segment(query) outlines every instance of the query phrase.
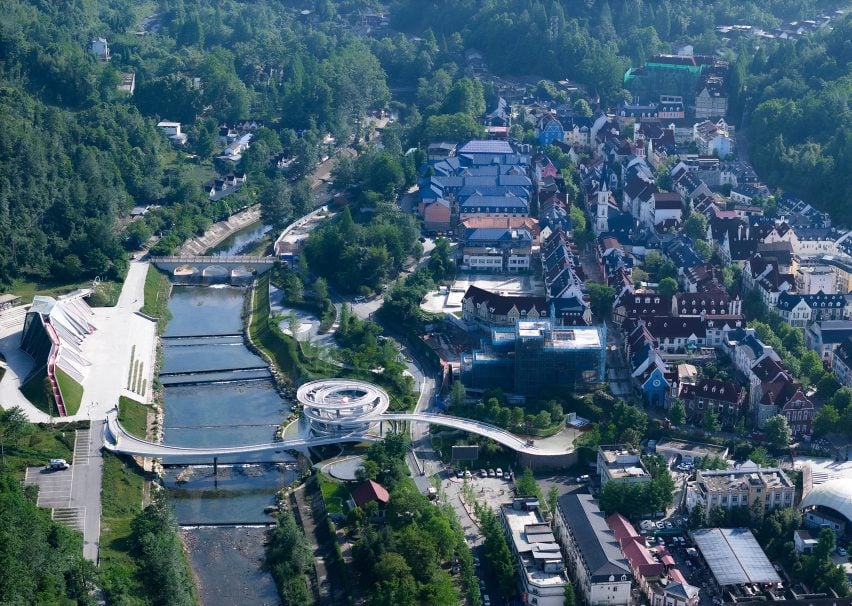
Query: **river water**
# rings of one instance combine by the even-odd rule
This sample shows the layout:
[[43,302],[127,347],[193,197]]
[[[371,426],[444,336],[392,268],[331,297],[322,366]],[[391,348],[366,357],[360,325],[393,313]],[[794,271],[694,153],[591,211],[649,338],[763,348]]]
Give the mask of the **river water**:
[[[245,347],[241,335],[243,329],[241,315],[247,290],[230,287],[174,286],[168,306],[172,316],[163,336],[163,364],[161,370],[164,405],[164,443],[186,446],[230,446],[271,442],[276,428],[291,410],[276,390],[265,362]],[[218,474],[214,476],[212,460],[200,460],[192,467],[167,467],[164,482],[169,489],[204,606],[243,604],[279,604],[272,577],[260,569],[263,552],[263,530],[238,526],[271,522],[263,509],[274,503],[275,490],[296,479],[288,454],[281,452],[219,458]],[[238,527],[209,526],[217,524],[232,524]]]
[[259,222],[245,227],[229,236],[218,245],[209,250],[206,254],[214,256],[225,256],[245,254],[260,238],[271,230],[271,226],[265,225]]

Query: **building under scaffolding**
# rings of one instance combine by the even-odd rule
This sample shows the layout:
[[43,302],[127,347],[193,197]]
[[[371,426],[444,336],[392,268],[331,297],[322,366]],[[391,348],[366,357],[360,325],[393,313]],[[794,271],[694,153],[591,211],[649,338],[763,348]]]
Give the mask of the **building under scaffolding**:
[[606,331],[605,326],[557,327],[549,320],[536,321],[521,321],[511,327],[496,327],[491,331],[490,340],[484,341],[481,349],[463,356],[461,367],[463,382],[469,387],[482,389],[496,387],[512,392],[535,397],[550,388],[573,388],[580,383],[592,383],[604,381]]

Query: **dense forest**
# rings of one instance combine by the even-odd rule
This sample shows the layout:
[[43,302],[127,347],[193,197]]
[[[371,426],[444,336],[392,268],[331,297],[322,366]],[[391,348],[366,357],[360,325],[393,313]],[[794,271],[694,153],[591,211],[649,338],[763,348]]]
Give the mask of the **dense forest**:
[[[170,252],[182,241],[251,202],[267,181],[282,178],[269,169],[270,156],[283,151],[297,157],[295,176],[302,174],[318,159],[324,134],[343,140],[356,133],[366,108],[385,106],[390,97],[381,66],[365,41],[354,35],[300,21],[298,11],[270,2],[163,1],[154,13],[150,4],[139,7],[126,0],[103,0],[62,4],[9,0],[0,27],[0,113],[5,127],[0,135],[0,286],[22,276],[73,281],[87,276],[122,277],[127,265],[125,249],[136,249],[154,234],[163,236],[156,253]],[[213,162],[219,125],[248,119],[259,120],[269,126],[239,163]],[[199,174],[208,177],[239,170],[250,173],[251,188],[215,202],[206,197]],[[155,125],[162,120],[181,120],[191,139],[185,151],[174,151]],[[89,40],[104,36],[110,45],[111,62],[100,61],[89,49]],[[131,96],[117,89],[122,71],[135,73],[137,92]],[[124,231],[133,205],[160,206]],[[351,2],[350,11],[363,3]]]
[[3,563],[3,572],[0,576],[0,604],[40,604],[49,605],[72,604],[95,604],[93,597],[89,595],[94,586],[95,573],[93,564],[82,558],[82,536],[52,520],[49,512],[35,507],[35,496],[29,487],[26,495],[19,481],[4,473],[0,478],[0,558]]
[[759,47],[753,54],[750,63],[738,62],[737,69],[748,74],[742,79],[745,110],[749,114],[748,127],[750,149],[754,167],[766,181],[808,201],[831,214],[837,220],[852,221],[852,209],[848,202],[852,197],[852,179],[849,168],[852,164],[852,115],[849,106],[852,89],[852,15],[848,15],[831,30],[797,42],[778,44],[768,52]]
[[[589,0],[579,3],[531,0],[391,2],[391,29],[364,33],[357,28],[362,13],[383,8],[366,0],[299,2],[286,7],[272,1],[163,0],[156,5],[107,0],[63,4],[8,0],[0,27],[0,112],[5,127],[0,135],[0,285],[20,277],[55,278],[69,282],[96,275],[118,279],[126,269],[127,252],[160,235],[155,253],[170,253],[183,241],[263,195],[289,202],[293,179],[305,174],[323,154],[326,134],[341,143],[368,135],[365,111],[390,105],[402,118],[397,145],[405,150],[435,139],[477,137],[483,132],[477,118],[496,98],[489,85],[464,77],[464,51],[478,47],[494,73],[577,80],[608,108],[624,97],[622,79],[626,68],[681,43],[694,44],[696,52],[712,53],[721,47],[736,64],[732,81],[734,120],[749,116],[755,165],[768,182],[845,216],[850,180],[835,173],[849,164],[849,23],[795,44],[722,41],[713,26],[736,22],[771,28],[784,20],[810,18],[835,6],[832,0],[744,2]],[[218,125],[257,119],[264,126],[240,162],[216,160]],[[249,173],[248,186],[238,193],[212,202],[201,188],[203,180],[236,171]],[[155,126],[162,119],[182,121],[190,140],[184,150],[174,151]],[[91,38],[106,37],[111,47],[112,61],[103,63],[88,49]],[[282,153],[294,158],[290,184],[270,163],[271,156]],[[118,90],[121,72],[134,72],[137,92],[131,96]],[[280,223],[306,209],[304,194],[277,216]],[[141,220],[129,222],[128,212],[136,204],[156,207]],[[411,168],[402,163],[405,185],[413,182]],[[831,128],[815,126],[824,116],[831,116]],[[390,100],[393,88],[407,104]]]

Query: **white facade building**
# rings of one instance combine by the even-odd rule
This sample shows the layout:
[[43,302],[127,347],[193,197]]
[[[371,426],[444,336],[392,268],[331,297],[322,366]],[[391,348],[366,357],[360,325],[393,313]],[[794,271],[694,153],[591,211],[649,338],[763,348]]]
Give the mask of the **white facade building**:
[[589,606],[628,606],[632,603],[631,596],[632,574],[628,563],[602,513],[590,494],[569,493],[559,498],[554,523],[557,538],[567,558],[572,578],[577,581],[582,597]]
[[566,575],[565,565],[560,548],[549,525],[543,521],[537,509],[538,505],[537,500],[520,498],[514,500],[512,505],[501,506],[501,518],[518,568],[522,594],[527,595],[527,603],[539,606],[563,606],[564,602],[565,588],[569,581]]

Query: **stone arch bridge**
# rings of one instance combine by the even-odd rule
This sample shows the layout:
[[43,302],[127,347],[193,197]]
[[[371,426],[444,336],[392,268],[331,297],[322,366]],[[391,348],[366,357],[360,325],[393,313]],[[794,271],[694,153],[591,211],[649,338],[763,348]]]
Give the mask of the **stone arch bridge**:
[[171,275],[176,281],[204,283],[246,283],[271,269],[277,260],[273,257],[240,256],[172,256],[152,257],[151,261],[155,266]]

